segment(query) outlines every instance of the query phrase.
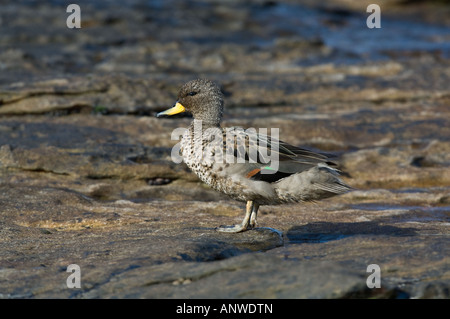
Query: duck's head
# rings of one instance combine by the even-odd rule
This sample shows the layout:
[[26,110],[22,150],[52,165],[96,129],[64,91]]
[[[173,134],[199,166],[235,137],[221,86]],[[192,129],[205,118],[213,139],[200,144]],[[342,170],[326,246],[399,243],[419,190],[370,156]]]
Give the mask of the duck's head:
[[158,117],[163,117],[170,116],[184,112],[190,112],[196,120],[202,120],[203,124],[215,125],[219,125],[222,118],[224,101],[223,100],[223,95],[219,87],[212,81],[204,79],[199,79],[186,82],[179,91],[177,101],[173,107],[156,115]]

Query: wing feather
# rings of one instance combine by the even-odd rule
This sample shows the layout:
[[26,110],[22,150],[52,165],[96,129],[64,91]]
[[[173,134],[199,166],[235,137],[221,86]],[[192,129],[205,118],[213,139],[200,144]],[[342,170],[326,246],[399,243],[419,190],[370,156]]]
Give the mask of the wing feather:
[[[265,181],[270,183],[275,182],[290,175],[304,171],[319,164],[324,165],[335,166],[331,159],[331,155],[312,151],[307,149],[294,146],[287,143],[263,134],[259,134],[252,130],[245,130],[241,128],[232,127],[224,130],[224,151],[230,152],[230,147],[232,147],[232,153],[235,158],[235,163],[242,163],[253,164],[248,166],[248,172],[244,173],[251,179]],[[274,159],[278,161],[278,169],[275,171],[271,171],[270,162]],[[254,168],[259,168],[259,172]]]

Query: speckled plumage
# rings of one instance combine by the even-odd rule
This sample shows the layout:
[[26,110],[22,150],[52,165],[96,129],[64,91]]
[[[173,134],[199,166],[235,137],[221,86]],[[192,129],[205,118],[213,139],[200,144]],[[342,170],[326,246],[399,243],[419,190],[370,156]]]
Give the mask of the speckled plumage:
[[260,134],[254,130],[245,130],[241,128],[220,128],[223,111],[223,95],[217,85],[208,80],[193,80],[182,86],[178,95],[177,106],[158,115],[170,115],[184,111],[192,112],[194,119],[183,135],[181,142],[181,152],[184,162],[204,182],[216,190],[226,194],[236,200],[247,202],[246,216],[240,225],[232,226],[220,226],[218,230],[228,232],[239,232],[255,227],[259,205],[270,205],[318,200],[347,192],[350,188],[339,179],[337,171],[327,155],[317,153],[293,146],[267,135]]

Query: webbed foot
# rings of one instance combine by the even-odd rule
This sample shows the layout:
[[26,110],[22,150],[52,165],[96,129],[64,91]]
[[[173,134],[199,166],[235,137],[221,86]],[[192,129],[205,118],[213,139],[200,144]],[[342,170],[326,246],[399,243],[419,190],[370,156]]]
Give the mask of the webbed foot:
[[220,232],[237,233],[252,229],[256,226],[256,221],[257,213],[259,206],[258,204],[253,202],[254,201],[248,201],[247,204],[246,210],[246,214],[241,224],[234,225],[230,226],[225,226],[223,225],[216,228],[216,230]]

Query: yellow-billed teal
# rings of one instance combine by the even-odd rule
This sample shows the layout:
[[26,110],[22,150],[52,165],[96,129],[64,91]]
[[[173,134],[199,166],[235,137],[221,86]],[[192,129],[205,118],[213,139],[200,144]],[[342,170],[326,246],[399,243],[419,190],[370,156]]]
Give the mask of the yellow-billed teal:
[[267,135],[260,134],[255,131],[236,128],[220,128],[224,104],[223,94],[216,84],[208,80],[200,79],[188,82],[181,87],[175,106],[163,112],[158,113],[157,117],[169,116],[183,112],[190,112],[194,119],[182,137],[180,150],[185,163],[204,182],[216,190],[222,192],[239,201],[247,202],[245,217],[241,224],[230,226],[221,226],[215,229],[225,232],[241,232],[255,227],[259,205],[274,205],[298,202],[315,201],[346,192],[351,188],[338,178],[339,173],[329,156],[293,146]]

